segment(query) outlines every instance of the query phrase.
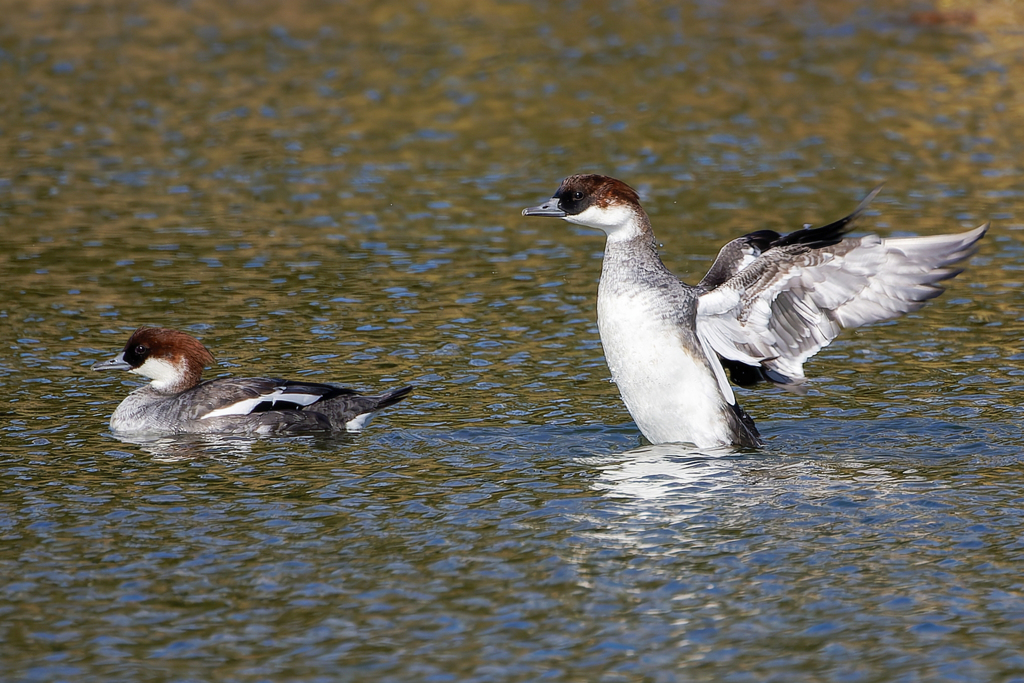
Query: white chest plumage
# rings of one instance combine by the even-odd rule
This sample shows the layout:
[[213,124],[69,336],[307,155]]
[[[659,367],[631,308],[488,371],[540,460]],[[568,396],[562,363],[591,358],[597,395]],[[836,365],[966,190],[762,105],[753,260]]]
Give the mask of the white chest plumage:
[[676,322],[661,315],[668,302],[658,302],[656,290],[625,291],[602,282],[598,298],[598,324],[606,361],[623,400],[641,432],[653,443],[689,442],[703,448],[732,442],[728,416],[729,410],[714,375],[707,366],[700,348],[689,348]]

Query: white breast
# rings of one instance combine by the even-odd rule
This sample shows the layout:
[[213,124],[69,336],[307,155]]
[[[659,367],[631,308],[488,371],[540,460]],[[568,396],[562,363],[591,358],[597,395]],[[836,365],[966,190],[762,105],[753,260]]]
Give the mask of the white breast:
[[641,296],[600,289],[598,300],[598,324],[607,364],[630,414],[643,434],[653,443],[689,442],[701,447],[709,447],[733,442],[727,418],[730,409],[724,399],[715,377],[704,362],[700,348],[687,348],[676,324],[655,312],[650,289]]

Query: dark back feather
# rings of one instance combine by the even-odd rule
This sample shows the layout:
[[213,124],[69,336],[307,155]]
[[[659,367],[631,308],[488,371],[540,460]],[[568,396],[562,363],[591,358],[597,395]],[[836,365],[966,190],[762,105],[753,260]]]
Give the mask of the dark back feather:
[[697,286],[706,291],[711,291],[733,277],[749,263],[748,258],[756,258],[770,250],[796,246],[811,249],[818,249],[839,243],[883,187],[879,185],[869,193],[853,212],[845,217],[827,225],[815,228],[805,228],[783,235],[771,230],[762,230],[753,232],[731,241],[722,248],[708,272]]

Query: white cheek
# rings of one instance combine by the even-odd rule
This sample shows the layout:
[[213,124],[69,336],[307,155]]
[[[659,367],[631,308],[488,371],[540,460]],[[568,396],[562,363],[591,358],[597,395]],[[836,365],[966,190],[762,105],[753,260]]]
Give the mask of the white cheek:
[[603,231],[609,236],[628,237],[635,235],[637,231],[637,222],[634,214],[630,207],[619,205],[618,206],[600,207],[591,206],[581,213],[564,217],[567,221]]
[[149,358],[139,367],[129,371],[153,379],[152,387],[157,390],[162,390],[177,383],[180,379],[180,374],[175,366],[166,360],[160,359]]

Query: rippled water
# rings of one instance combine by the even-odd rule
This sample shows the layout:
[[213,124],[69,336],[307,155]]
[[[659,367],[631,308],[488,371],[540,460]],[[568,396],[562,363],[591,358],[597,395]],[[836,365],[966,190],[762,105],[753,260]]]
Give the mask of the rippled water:
[[[900,7],[854,3],[371,3],[110,4],[50,2],[19,4],[0,25],[0,137],[7,151],[0,172],[0,388],[0,668],[2,680],[717,681],[1009,681],[1022,679],[1024,495],[1019,378],[1022,373],[1022,114],[1020,29],[1012,25],[922,26]],[[811,362],[812,390],[805,398],[766,389],[739,392],[769,443],[761,453],[701,453],[644,444],[608,381],[594,317],[602,238],[560,222],[524,219],[519,209],[549,196],[562,176],[579,170],[614,174],[640,189],[671,268],[692,283],[724,241],[754,228],[788,229],[837,218],[881,180],[887,183],[863,227],[886,234],[932,234],[994,222],[981,250],[948,293],[908,319],[847,333]],[[90,372],[141,323],[179,327],[200,336],[220,362],[207,372],[311,377],[368,389],[410,382],[415,393],[359,435],[333,438],[118,441],[105,422],[136,379]]]

